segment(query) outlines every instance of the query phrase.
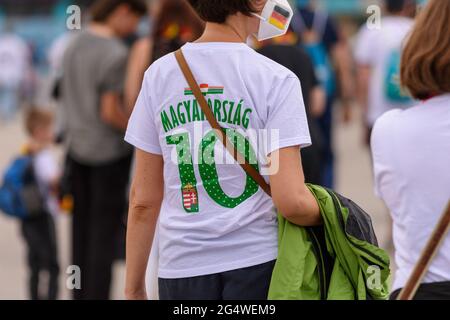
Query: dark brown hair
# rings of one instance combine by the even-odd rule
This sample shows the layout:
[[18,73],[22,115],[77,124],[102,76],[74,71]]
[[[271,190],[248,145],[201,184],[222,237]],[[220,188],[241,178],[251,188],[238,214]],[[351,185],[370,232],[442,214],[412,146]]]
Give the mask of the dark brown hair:
[[450,92],[450,39],[448,31],[448,21],[450,21],[450,1],[434,0],[430,0],[426,7],[420,13],[402,55],[401,72],[401,84],[408,89],[412,96],[418,99],[424,99],[428,98],[432,95],[437,95]]
[[144,0],[96,0],[90,8],[90,12],[93,22],[103,22],[113,13],[115,9],[121,5],[128,5],[132,11],[136,13],[137,15],[142,16],[146,14],[147,8],[146,4]]
[[225,22],[228,16],[235,14],[239,12],[249,16],[253,12],[255,12],[251,0],[189,0],[189,2],[203,20],[208,22],[223,23]]
[[47,110],[42,109],[34,107],[32,107],[26,112],[25,117],[25,128],[27,132],[29,135],[33,135],[34,131],[39,127],[44,127],[48,126],[52,124],[54,119],[53,113]]

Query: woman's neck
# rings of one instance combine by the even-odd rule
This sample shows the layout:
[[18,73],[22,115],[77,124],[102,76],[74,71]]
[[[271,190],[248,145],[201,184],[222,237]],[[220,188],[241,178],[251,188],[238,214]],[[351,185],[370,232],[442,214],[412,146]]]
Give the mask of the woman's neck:
[[240,27],[239,24],[228,22],[221,24],[208,22],[206,25],[205,30],[201,37],[194,42],[237,42],[246,43],[248,35],[244,28]]

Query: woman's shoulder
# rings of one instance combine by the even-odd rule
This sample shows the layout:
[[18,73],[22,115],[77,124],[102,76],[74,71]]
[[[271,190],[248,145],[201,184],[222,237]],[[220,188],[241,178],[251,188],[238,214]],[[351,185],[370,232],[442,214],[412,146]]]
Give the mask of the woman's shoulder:
[[419,104],[418,105],[405,109],[394,109],[387,112],[377,119],[373,128],[371,140],[372,140],[372,145],[376,147],[379,141],[383,141],[383,145],[393,140],[393,136],[397,140],[404,138],[409,139],[411,134],[417,131],[418,126],[422,125],[421,119],[427,115],[423,113],[429,111],[423,106]]
[[383,145],[388,141],[390,141],[389,137],[392,137],[392,131],[396,128],[398,128],[399,123],[399,119],[401,119],[403,111],[400,109],[395,109],[385,113],[380,117],[376,121],[373,128],[371,138],[371,143],[372,149],[377,148],[380,144],[381,141]]
[[175,57],[174,52],[171,52],[167,54],[152,62],[145,72],[146,77],[159,82],[163,79],[168,75],[173,74],[173,71],[178,68]]
[[257,82],[261,84],[257,87],[267,91],[269,95],[275,92],[281,92],[286,86],[291,87],[292,83],[300,83],[300,81],[296,74],[289,69],[275,61],[257,52],[252,50],[253,52],[251,58],[250,56],[251,63],[246,64],[246,67],[242,74],[246,74],[245,79],[251,82],[255,79],[261,79]]
[[398,109],[394,109],[384,113],[383,115],[379,117],[375,123],[374,128],[374,130],[381,127],[389,126],[394,122],[401,118],[404,113],[404,110]]
[[383,114],[376,122],[374,127],[374,131],[379,131],[385,128],[394,126],[399,129],[408,128],[412,125],[416,126],[421,125],[428,125],[425,122],[416,120],[433,117],[437,117],[441,114],[433,112],[439,110],[439,107],[443,105],[447,106],[450,102],[450,94],[448,95],[441,95],[422,102],[418,101],[410,107],[403,109],[393,109]]

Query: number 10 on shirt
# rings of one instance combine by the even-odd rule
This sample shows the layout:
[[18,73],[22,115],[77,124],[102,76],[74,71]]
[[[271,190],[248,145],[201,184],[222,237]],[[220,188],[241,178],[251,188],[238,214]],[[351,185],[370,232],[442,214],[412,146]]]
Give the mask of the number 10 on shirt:
[[[245,188],[241,195],[237,197],[229,197],[220,186],[214,154],[214,147],[218,140],[213,130],[210,130],[202,139],[199,150],[199,170],[203,185],[209,197],[218,204],[227,208],[233,208],[239,205],[257,192],[259,188],[257,184],[251,177],[247,175]],[[199,199],[197,187],[197,180],[195,174],[190,145],[189,133],[182,133],[169,136],[166,139],[168,145],[175,145],[176,149],[181,185],[182,206],[187,213],[195,214],[199,212]],[[256,154],[248,140],[242,135],[236,131],[231,129],[225,129],[226,133],[229,138],[237,148],[240,153],[244,155],[247,161],[253,165],[256,170],[259,170],[256,159]]]

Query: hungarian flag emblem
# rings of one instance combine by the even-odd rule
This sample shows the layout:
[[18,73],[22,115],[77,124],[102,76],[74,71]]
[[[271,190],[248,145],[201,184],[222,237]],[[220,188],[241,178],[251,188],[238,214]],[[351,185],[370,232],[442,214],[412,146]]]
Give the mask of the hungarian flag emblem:
[[184,209],[188,212],[198,212],[198,197],[196,188],[191,184],[186,184],[182,189],[182,193],[183,205]]
[[272,14],[270,18],[269,19],[269,23],[279,29],[283,30],[285,29],[287,24],[290,17],[290,12],[287,10],[278,5],[276,5]]
[[[200,87],[200,89],[202,93],[204,96],[208,95],[223,94],[224,92],[224,87],[216,86],[210,86],[207,84],[201,84]],[[184,95],[193,95],[193,92],[191,88],[185,88],[184,93]]]

